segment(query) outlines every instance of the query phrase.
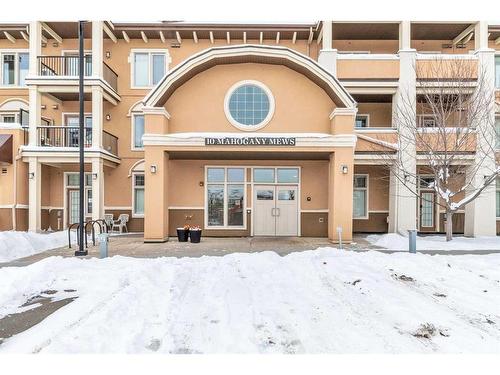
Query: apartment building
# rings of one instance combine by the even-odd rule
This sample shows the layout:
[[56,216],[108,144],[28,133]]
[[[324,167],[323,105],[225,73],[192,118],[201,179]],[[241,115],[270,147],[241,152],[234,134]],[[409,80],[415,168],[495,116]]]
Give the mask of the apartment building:
[[[353,232],[402,232],[415,228],[424,232],[443,232],[445,216],[436,193],[423,187],[413,195],[395,176],[387,162],[387,154],[397,156],[405,146],[393,118],[398,103],[409,89],[418,95],[414,67],[430,63],[435,56],[466,61],[478,70],[486,71],[496,87],[496,102],[490,113],[500,124],[500,26],[481,22],[313,22],[309,24],[219,24],[174,22],[132,23],[93,21],[85,25],[85,214],[88,219],[101,219],[106,214],[129,214],[128,230],[142,232],[146,242],[164,241],[184,224],[201,226],[206,236],[314,236],[351,241]],[[63,230],[78,220],[79,199],[78,180],[78,26],[76,22],[44,22],[0,25],[0,230]],[[483,191],[482,195],[454,216],[454,231],[473,236],[500,233],[500,181]],[[411,158],[415,174],[426,174],[421,154],[414,148]],[[475,149],[468,150],[462,162],[475,166]],[[433,122],[420,117],[415,104],[415,118],[425,124]]]

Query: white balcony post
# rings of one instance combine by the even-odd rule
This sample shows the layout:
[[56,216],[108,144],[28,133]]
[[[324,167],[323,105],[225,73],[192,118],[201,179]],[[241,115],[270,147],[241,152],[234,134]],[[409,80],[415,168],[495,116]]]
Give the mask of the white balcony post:
[[[29,146],[37,146],[37,127],[41,122],[41,95],[38,90],[38,86],[29,86]],[[38,58],[41,54],[41,47],[42,29],[40,21],[34,21],[30,23],[29,50],[29,76],[34,76],[38,75]]]
[[41,230],[41,165],[36,157],[30,157],[28,164],[28,185],[29,190],[28,201],[28,227],[29,231],[38,232]]
[[337,67],[337,50],[333,49],[332,30],[332,21],[322,21],[322,47],[319,53],[318,59],[318,63],[329,72],[334,75],[336,75]]
[[41,54],[42,28],[40,21],[31,21],[29,28],[29,76],[34,76],[38,75],[38,58]]
[[92,21],[92,76],[102,78],[103,76],[103,21]]
[[100,219],[104,219],[104,179],[103,160],[100,158],[93,158],[92,161],[92,219],[95,220]]
[[[478,131],[476,133],[477,140],[474,164],[470,169],[475,174],[466,176],[468,182],[473,179],[468,194],[472,193],[474,189],[482,185],[485,176],[491,175],[495,168],[495,156],[491,148],[495,143],[495,50],[488,48],[488,26],[487,22],[481,21],[476,24],[475,30],[476,50],[475,54],[478,58],[478,71],[484,75],[482,85],[478,88],[485,90],[485,94],[491,96],[490,105],[488,109],[488,119],[477,124]],[[470,203],[465,208],[465,226],[464,231],[466,236],[496,236],[496,202],[495,183],[493,183],[482,192],[480,196]]]
[[92,148],[102,148],[103,144],[103,91],[101,87],[97,86],[93,86],[92,89]]
[[[413,137],[408,133],[412,131],[411,127],[404,126],[405,122],[397,121],[398,133],[403,136],[399,138],[400,151],[398,157],[403,167],[395,166],[391,172],[390,178],[389,227],[389,232],[398,232],[406,235],[408,230],[416,228],[417,213],[416,206],[417,200],[414,192],[416,188],[416,146],[409,141]],[[403,110],[406,120],[411,113],[412,121],[416,121],[416,74],[415,70],[416,56],[416,51],[411,48],[411,40],[410,24],[407,20],[400,23],[400,48],[399,52],[400,62],[400,70],[399,85],[393,99],[393,110],[394,116],[398,116],[398,111]]]

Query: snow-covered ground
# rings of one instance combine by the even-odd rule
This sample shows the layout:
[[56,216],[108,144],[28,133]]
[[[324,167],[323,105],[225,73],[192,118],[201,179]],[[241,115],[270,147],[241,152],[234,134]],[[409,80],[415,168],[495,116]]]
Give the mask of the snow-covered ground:
[[[41,233],[14,231],[0,231],[0,262],[5,262],[39,253],[44,251],[68,245],[68,235],[66,231],[47,233]],[[77,240],[73,232],[72,234],[72,240]]]
[[[417,250],[465,250],[469,251],[478,250],[500,250],[500,236],[490,237],[467,238],[460,236],[455,236],[451,241],[447,242],[444,235],[436,235],[432,236],[417,236]],[[408,251],[408,238],[399,234],[393,233],[387,233],[389,234],[373,235],[366,236],[366,238],[371,244],[382,247],[389,250],[399,250]]]
[[500,352],[500,254],[451,256],[435,256],[403,253],[387,254],[373,251],[362,253],[325,248],[295,253],[282,257],[273,252],[247,254],[237,253],[221,257],[140,259],[119,256],[102,260],[50,257],[29,266],[0,269],[0,317],[26,309],[20,307],[30,298],[46,291],[57,291],[53,298],[77,297],[73,302],[61,308],[36,326],[9,339],[0,345],[0,352],[85,353],[121,352],[134,353],[323,353],[341,353]]

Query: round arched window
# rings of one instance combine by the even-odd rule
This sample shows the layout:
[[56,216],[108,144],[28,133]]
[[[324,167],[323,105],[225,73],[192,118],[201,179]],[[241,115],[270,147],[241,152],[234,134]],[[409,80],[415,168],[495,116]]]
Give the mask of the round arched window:
[[225,110],[227,118],[233,125],[242,130],[251,131],[259,129],[266,125],[272,117],[274,112],[274,99],[269,89],[261,83],[256,81],[241,81],[231,87],[226,96],[225,103]]

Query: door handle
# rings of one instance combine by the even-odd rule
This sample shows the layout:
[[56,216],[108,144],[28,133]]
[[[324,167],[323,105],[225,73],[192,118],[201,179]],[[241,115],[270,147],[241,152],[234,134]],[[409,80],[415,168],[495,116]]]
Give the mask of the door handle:
[[279,218],[280,214],[280,208],[276,208],[274,209],[278,210],[278,214],[274,216],[278,216]]

